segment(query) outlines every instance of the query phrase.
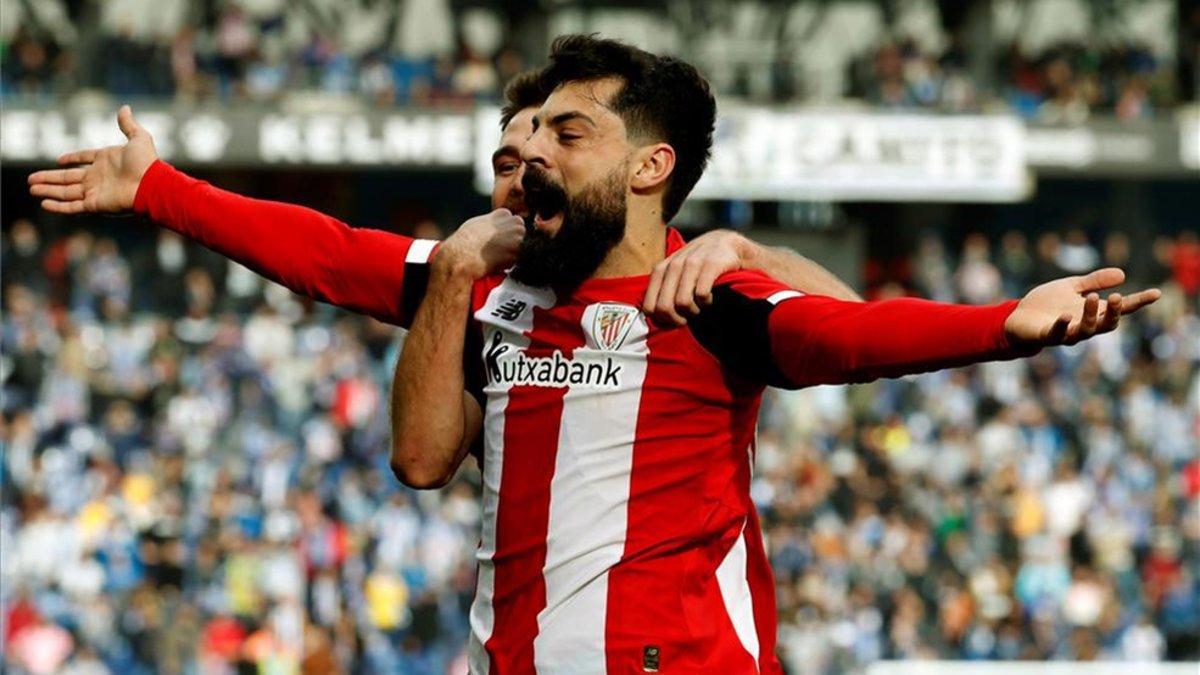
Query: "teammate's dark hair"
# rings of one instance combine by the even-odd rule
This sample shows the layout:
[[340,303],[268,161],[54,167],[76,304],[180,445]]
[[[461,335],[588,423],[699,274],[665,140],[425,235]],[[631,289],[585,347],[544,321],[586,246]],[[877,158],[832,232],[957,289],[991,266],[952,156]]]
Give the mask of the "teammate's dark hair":
[[623,119],[630,138],[666,142],[675,150],[676,162],[664,195],[663,218],[667,222],[676,215],[683,202],[702,174],[711,151],[716,105],[708,83],[692,65],[673,57],[653,54],[614,40],[602,39],[592,35],[566,35],[555,39],[552,45],[548,64],[542,72],[542,90],[548,93],[565,82],[616,77],[623,81],[623,85],[608,106]]
[[501,110],[500,129],[505,129],[511,121],[520,111],[530,107],[540,106],[548,96],[548,92],[544,90],[540,69],[530,69],[516,75],[506,84],[504,92],[504,104]]

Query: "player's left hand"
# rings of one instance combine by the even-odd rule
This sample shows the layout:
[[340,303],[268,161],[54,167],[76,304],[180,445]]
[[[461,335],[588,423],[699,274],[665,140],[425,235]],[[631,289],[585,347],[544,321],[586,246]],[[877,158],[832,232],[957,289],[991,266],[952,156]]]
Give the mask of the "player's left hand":
[[727,230],[715,230],[698,237],[654,267],[643,303],[644,312],[662,321],[684,326],[688,317],[697,315],[702,307],[711,303],[714,282],[724,273],[746,268],[757,244],[740,234]]
[[1132,313],[1156,301],[1162,295],[1158,289],[1148,289],[1124,297],[1118,293],[1111,293],[1103,303],[1099,292],[1118,286],[1125,281],[1125,273],[1118,268],[1104,268],[1082,276],[1067,277],[1042,284],[1025,295],[1007,319],[1004,328],[1011,343],[1032,346],[1072,345],[1095,335],[1112,331],[1118,326],[1121,316]]

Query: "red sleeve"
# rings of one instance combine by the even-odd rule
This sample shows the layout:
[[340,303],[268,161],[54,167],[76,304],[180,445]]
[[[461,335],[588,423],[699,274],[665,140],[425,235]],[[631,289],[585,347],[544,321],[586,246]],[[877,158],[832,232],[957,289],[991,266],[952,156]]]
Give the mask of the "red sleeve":
[[771,314],[769,325],[772,355],[780,372],[796,386],[867,381],[884,377],[894,377],[960,366],[983,361],[1015,358],[1024,354],[1009,345],[1003,328],[1005,321],[1017,304],[1016,300],[988,306],[973,306],[938,303],[914,298],[902,298],[865,303],[849,302],[823,296],[802,296],[782,300]]
[[302,295],[358,312],[391,324],[408,326],[419,303],[428,277],[427,262],[436,244],[377,230],[352,227],[336,219],[307,208],[284,203],[249,198],[223,190],[188,176],[159,159],[147,170],[138,187],[134,210]]
[[1029,356],[1037,350],[1015,348],[1008,343],[1002,326],[1016,305],[1016,300],[989,306],[954,305],[909,298],[862,303],[799,293],[758,272],[723,276],[714,291],[715,314],[692,330],[721,361],[736,364],[738,370],[773,386],[800,387],[811,385],[862,382],[884,377],[895,377],[986,361]]

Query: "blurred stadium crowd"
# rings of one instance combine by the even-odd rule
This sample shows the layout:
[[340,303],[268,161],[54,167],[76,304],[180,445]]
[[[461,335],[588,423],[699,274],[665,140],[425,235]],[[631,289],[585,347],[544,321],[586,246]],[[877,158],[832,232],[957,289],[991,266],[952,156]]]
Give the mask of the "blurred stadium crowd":
[[[387,394],[401,339],[392,327],[304,300],[170,233],[18,219],[3,222],[0,475],[0,668],[40,673],[404,672],[425,675],[461,672],[479,529],[478,476],[472,465],[441,492],[414,492],[398,484],[387,466]],[[884,658],[1181,660],[1200,658],[1200,248],[1194,232],[1155,238],[1066,229],[951,239],[929,234],[906,262],[874,261],[866,271],[871,298],[909,293],[944,301],[988,303],[1048,279],[1109,264],[1125,267],[1137,286],[1163,285],[1165,298],[1109,336],[1035,357],[865,385],[766,394],[753,488],[777,579],[781,656],[793,675],[839,673]],[[528,34],[598,31],[694,58],[723,96],[762,103],[863,104],[873,109],[1010,112],[1041,122],[1081,123],[1094,115],[1133,119],[1173,114],[1182,82],[1200,83],[1200,7],[1178,16],[1175,1],[993,0],[989,46],[953,2],[784,2],[541,3],[547,18],[535,31],[517,31],[520,3],[437,0],[0,0],[0,95],[57,104],[75,96],[336,110],[373,106],[464,107],[495,100],[508,77],[538,62]]]
[[[86,230],[62,231],[21,219],[5,228],[3,267],[4,448],[0,472],[0,582],[5,660],[32,673],[179,672],[293,672],[461,672],[480,514],[473,466],[442,491],[416,493],[399,485],[386,466],[387,392],[400,341],[389,327],[301,299],[165,231],[124,245]],[[1164,284],[1165,299],[1110,336],[1021,360],[864,385],[767,394],[752,494],[760,510],[778,583],[781,651],[791,673],[832,673],[883,658],[1183,659],[1200,657],[1200,321],[1200,242],[1187,233],[1135,253],[1150,264],[1132,269],[1138,283]],[[995,241],[973,234],[958,251],[936,236],[924,240],[905,283],[881,284],[875,296],[911,291],[936,299],[988,302],[1054,276],[1130,259],[1130,242],[1118,233],[1096,243],[1077,233],[1047,233],[1032,247],[1016,232]]]
[[887,42],[853,66],[850,94],[882,109],[930,108],[955,113],[1007,109],[1025,118],[1054,123],[1082,123],[1093,113],[1113,114],[1120,119],[1147,118],[1166,111],[1176,101],[1170,73],[1143,44],[1125,43],[1103,48],[1081,42],[1066,42],[1048,47],[1045,51],[1030,56],[1014,45],[995,62],[999,87],[994,91],[983,90],[970,74],[965,52],[953,45],[942,54],[930,53],[912,39],[897,43]]
[[[1200,36],[1200,12],[1175,18],[1171,2],[1101,3],[1107,12],[1090,10],[1082,0],[995,1],[997,41],[984,57],[983,70],[969,52],[981,48],[966,25],[949,30],[934,1],[898,3],[818,3],[690,3],[690,16],[628,9],[579,13],[547,6],[552,33],[586,30],[646,38],[661,49],[687,49],[724,95],[759,101],[825,103],[850,98],[889,108],[927,108],[954,112],[1011,109],[1026,117],[1053,122],[1083,122],[1093,111],[1129,119],[1159,114],[1178,100],[1174,39],[1180,21]],[[366,0],[362,2],[257,0],[191,3],[180,0],[114,0],[97,4],[85,0],[3,0],[0,33],[4,93],[37,97],[58,96],[88,88],[124,99],[141,96],[271,102],[300,91],[390,105],[458,106],[497,99],[504,81],[534,62],[513,40],[514,11],[503,4],[475,3],[466,11],[447,0]]]

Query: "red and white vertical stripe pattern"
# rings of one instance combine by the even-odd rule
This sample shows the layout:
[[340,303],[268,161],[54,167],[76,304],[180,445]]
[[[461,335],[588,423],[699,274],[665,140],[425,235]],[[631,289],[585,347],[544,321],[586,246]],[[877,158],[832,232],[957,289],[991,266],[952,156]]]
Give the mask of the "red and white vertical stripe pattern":
[[[621,560],[625,543],[632,457],[647,354],[647,324],[640,312],[614,313],[610,304],[592,304],[585,309],[580,322],[588,344],[573,351],[573,357],[581,360],[602,354],[615,358],[623,369],[620,389],[604,391],[575,387],[564,396],[555,469],[550,488],[550,510],[544,571],[546,606],[538,615],[539,633],[533,645],[537,672],[606,674],[605,645],[609,569]],[[616,343],[627,322],[632,322],[615,352],[603,348]]]
[[[489,673],[489,658],[484,646],[492,636],[495,626],[494,592],[495,588],[495,563],[500,493],[505,466],[506,411],[509,403],[511,386],[489,385],[484,425],[485,457],[483,474],[481,543],[477,552],[478,574],[476,593],[470,612],[471,637],[467,648],[471,673]],[[492,313],[504,303],[512,299],[524,302],[531,307],[552,307],[556,299],[551,291],[527,288],[507,278],[492,290],[482,308],[474,316],[483,326],[489,326]],[[535,312],[531,310],[523,313],[502,330],[503,342],[511,348],[524,349],[531,343],[528,335],[533,329]],[[484,336],[491,336],[489,329]]]
[[[603,675],[632,672],[777,673],[773,652],[773,589],[749,492],[749,463],[745,449],[752,439],[757,401],[731,393],[718,365],[683,329],[650,331],[645,318],[631,303],[566,301],[560,305],[551,291],[529,288],[507,278],[488,293],[474,317],[482,327],[485,362],[499,356],[503,381],[520,365],[517,385],[488,380],[483,485],[483,518],[476,597],[471,610],[470,671],[477,675]],[[567,368],[562,363],[620,369],[616,382],[532,377],[529,364]]]

